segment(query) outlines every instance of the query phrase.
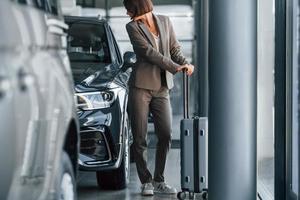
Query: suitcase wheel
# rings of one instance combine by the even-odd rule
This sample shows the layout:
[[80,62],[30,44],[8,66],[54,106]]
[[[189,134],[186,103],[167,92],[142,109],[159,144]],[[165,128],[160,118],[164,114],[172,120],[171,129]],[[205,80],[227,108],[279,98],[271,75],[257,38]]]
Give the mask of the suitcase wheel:
[[205,200],[209,199],[208,198],[208,193],[206,192],[205,191],[202,195],[202,199]]
[[194,192],[189,192],[189,199],[194,199],[195,195]]
[[195,195],[195,193],[193,192],[181,191],[183,192],[180,192],[177,194],[177,198],[180,200],[185,200],[187,197],[187,193],[188,195],[188,199],[194,199]]
[[179,200],[184,200],[186,197],[186,192],[178,192],[177,197]]

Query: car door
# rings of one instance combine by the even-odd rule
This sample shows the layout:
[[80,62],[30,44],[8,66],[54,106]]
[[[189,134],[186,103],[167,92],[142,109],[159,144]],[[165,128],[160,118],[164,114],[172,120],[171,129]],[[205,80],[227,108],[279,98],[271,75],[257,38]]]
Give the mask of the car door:
[[[15,167],[16,159],[16,137],[15,118],[15,114],[13,102],[13,82],[10,71],[10,65],[6,63],[6,59],[7,55],[11,54],[13,48],[15,44],[19,42],[18,37],[17,27],[13,18],[9,24],[3,16],[9,17],[10,15],[9,9],[11,4],[7,1],[2,1],[0,8],[0,36],[0,61],[1,59],[0,68],[0,128],[1,126],[0,135],[0,157],[1,161],[0,168],[0,175],[1,179],[0,184],[0,199],[6,199],[10,188],[12,183]],[[9,38],[14,35],[14,40]]]
[[[0,65],[0,111],[1,115],[0,124],[1,129],[0,134],[0,160],[1,158],[0,173],[1,180],[0,185],[0,199],[6,199],[12,180],[14,169],[15,150],[15,146],[13,145],[16,140],[14,121],[15,121],[13,107],[13,95],[11,89],[12,81],[9,76],[7,66],[2,63]],[[3,54],[5,53],[0,51],[0,60],[3,60]]]
[[33,72],[37,80],[37,84],[39,88],[40,122],[40,132],[44,134],[39,134],[38,145],[36,148],[36,153],[35,168],[37,173],[44,176],[46,172],[46,169],[53,169],[58,162],[55,161],[59,159],[64,143],[69,121],[70,121],[74,105],[73,85],[69,61],[66,50],[66,35],[65,31],[68,27],[64,22],[59,7],[59,1],[55,0],[41,0],[35,2],[36,10],[31,12],[31,20],[33,24],[33,29],[36,34],[35,38],[40,36],[41,40],[36,40],[36,44],[39,48],[35,50],[33,58],[32,66]]
[[[6,0],[8,6],[4,7],[1,1],[1,18],[0,22],[1,26],[0,54],[1,56],[1,82],[0,91],[6,89],[7,82],[11,80],[12,86],[9,91],[13,94],[10,100],[9,96],[3,95],[0,110],[4,119],[0,121],[1,129],[1,135],[11,131],[16,134],[9,135],[6,141],[1,139],[1,159],[5,152],[7,161],[6,165],[0,165],[6,168],[11,165],[9,161],[12,157],[15,167],[11,167],[14,175],[11,188],[8,199],[35,199],[48,188],[43,186],[49,181],[45,179],[46,173],[51,174],[52,166],[47,164],[61,155],[55,152],[61,151],[65,135],[60,133],[67,127],[58,127],[58,124],[67,124],[64,117],[59,117],[70,114],[71,109],[59,111],[57,108],[62,104],[57,102],[62,102],[69,105],[65,107],[71,108],[70,102],[72,103],[73,98],[68,81],[65,77],[67,73],[64,67],[64,62],[68,62],[68,59],[63,59],[57,50],[61,48],[61,38],[59,34],[63,33],[60,22],[53,21],[50,17],[55,16],[55,7],[51,7],[54,1],[38,0],[40,1]],[[9,187],[10,184],[4,183],[2,177],[9,179],[11,172],[1,176],[1,183],[5,184],[3,188]],[[10,149],[15,150],[15,156],[7,157]],[[8,52],[3,55],[2,51],[8,48]],[[11,108],[12,117],[8,115]],[[58,84],[65,85],[58,88]],[[7,66],[8,71],[2,66]],[[10,30],[13,26],[16,30]],[[2,148],[8,147],[7,150]],[[69,98],[65,98],[67,94]],[[7,117],[3,113],[7,113]],[[59,148],[56,147],[60,144]]]
[[20,182],[20,178],[26,179],[30,176],[31,169],[28,162],[31,158],[29,153],[35,141],[33,138],[35,132],[38,125],[38,117],[35,111],[39,109],[35,104],[37,101],[36,89],[33,84],[34,83],[34,79],[31,75],[30,69],[28,68],[30,51],[25,53],[20,50],[11,47],[7,47],[7,51],[1,53],[0,60],[1,58],[1,86],[2,99],[0,111],[3,120],[0,121],[1,134],[4,134],[1,140],[1,159],[4,155],[4,165],[0,165],[7,170],[1,171],[5,176],[1,176],[1,189],[5,188],[9,188],[10,190],[8,199],[17,199],[13,197],[16,190],[21,191],[22,183]]
[[[41,125],[40,116],[40,107],[39,100],[40,102],[39,87],[33,69],[34,60],[33,62],[34,53],[38,48],[37,41],[43,40],[41,38],[34,28],[37,24],[32,23],[31,18],[32,12],[35,8],[31,4],[26,1],[13,1],[11,6],[12,12],[12,16],[16,21],[20,35],[20,42],[16,46],[15,51],[6,58],[11,68],[12,78],[16,84],[14,88],[14,103],[16,123],[16,134],[18,139],[15,147],[17,151],[18,160],[17,169],[19,177],[30,182],[31,181],[36,180],[41,177],[41,174],[36,172],[35,160],[37,155],[36,146],[39,145],[38,140]],[[22,192],[13,194],[11,191],[11,198],[20,198],[13,195],[22,194]],[[19,185],[21,189],[23,187]]]
[[[38,116],[35,112],[38,110],[37,99],[37,89],[34,84],[35,80],[30,65],[32,40],[30,25],[24,13],[24,9],[27,5],[23,2],[5,0],[1,2],[0,15],[1,34],[0,45],[1,74],[0,89],[2,94],[0,110],[2,120],[0,120],[1,136],[0,154],[5,155],[2,163],[7,170],[2,171],[4,175],[1,174],[1,188],[10,189],[7,199],[19,199],[15,195],[18,191],[22,191],[22,187],[25,183],[20,181],[28,178],[32,169],[28,166],[30,158],[29,153],[34,143],[33,137],[38,125]],[[9,177],[6,181],[5,182],[5,177]],[[1,134],[4,134],[3,139]],[[22,196],[23,199],[27,196]],[[2,178],[4,176],[4,182]]]
[[38,1],[32,1],[33,5],[30,9],[27,9],[26,15],[29,20],[32,33],[34,39],[33,44],[31,60],[31,69],[34,77],[36,78],[35,85],[38,89],[38,100],[36,103],[39,109],[37,114],[39,118],[36,137],[36,143],[32,150],[33,156],[31,160],[32,176],[37,177],[45,177],[49,169],[53,169],[55,164],[55,160],[58,156],[57,152],[61,151],[67,127],[66,116],[71,114],[71,107],[70,102],[73,103],[73,96],[71,93],[72,89],[69,83],[67,63],[69,62],[67,56],[63,55],[62,47],[65,36],[64,29],[68,28],[64,23],[59,13],[57,0],[40,0]]

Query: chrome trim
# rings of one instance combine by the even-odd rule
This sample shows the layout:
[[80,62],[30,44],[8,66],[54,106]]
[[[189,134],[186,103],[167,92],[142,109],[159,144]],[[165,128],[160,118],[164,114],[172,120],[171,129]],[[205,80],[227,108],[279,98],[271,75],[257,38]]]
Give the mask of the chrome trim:
[[96,91],[94,92],[87,92],[75,93],[75,96],[86,95],[92,95],[97,94],[101,94],[102,91]]

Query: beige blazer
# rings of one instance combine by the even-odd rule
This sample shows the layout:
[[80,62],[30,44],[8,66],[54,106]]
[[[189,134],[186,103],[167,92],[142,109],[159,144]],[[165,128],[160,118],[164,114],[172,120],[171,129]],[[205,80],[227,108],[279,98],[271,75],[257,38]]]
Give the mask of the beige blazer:
[[177,40],[170,20],[167,16],[157,15],[153,15],[155,20],[157,24],[160,38],[161,46],[161,50],[159,51],[156,50],[156,45],[155,40],[151,33],[144,23],[140,21],[132,21],[127,24],[126,27],[132,45],[135,53],[137,57],[137,61],[134,67],[130,78],[129,85],[140,88],[152,90],[159,90],[161,86],[161,72],[165,70],[166,82],[169,89],[173,88],[173,75],[176,73],[176,69],[181,65],[188,63],[180,50],[180,46]]

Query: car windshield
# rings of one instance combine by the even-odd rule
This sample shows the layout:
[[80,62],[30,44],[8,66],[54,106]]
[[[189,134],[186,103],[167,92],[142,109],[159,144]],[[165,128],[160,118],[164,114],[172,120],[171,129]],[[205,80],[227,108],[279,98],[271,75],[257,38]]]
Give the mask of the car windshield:
[[103,24],[98,24],[86,23],[78,21],[78,22],[70,23],[70,27],[68,33],[68,54],[71,62],[92,62],[111,63],[111,59],[105,29]]

